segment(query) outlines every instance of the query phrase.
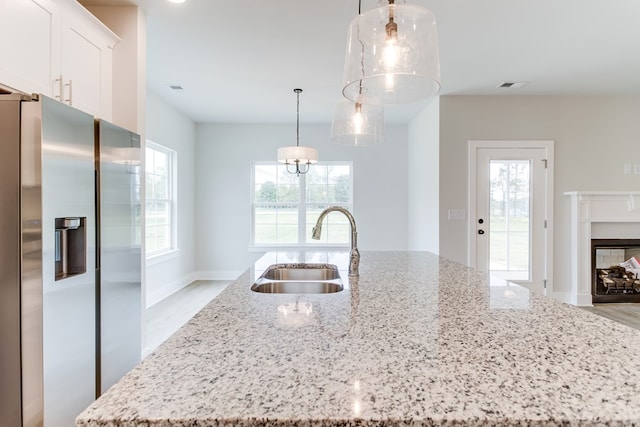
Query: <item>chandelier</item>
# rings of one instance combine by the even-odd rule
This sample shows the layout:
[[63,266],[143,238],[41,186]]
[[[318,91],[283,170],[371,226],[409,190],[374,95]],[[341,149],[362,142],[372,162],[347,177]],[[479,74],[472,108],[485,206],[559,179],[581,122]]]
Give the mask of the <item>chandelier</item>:
[[287,146],[279,148],[278,147],[277,154],[278,161],[286,165],[287,172],[298,175],[305,174],[309,171],[310,165],[316,163],[318,159],[318,153],[317,149],[310,147],[299,146],[300,98],[301,89],[296,88],[294,91],[297,95],[297,115],[296,138],[296,146]]

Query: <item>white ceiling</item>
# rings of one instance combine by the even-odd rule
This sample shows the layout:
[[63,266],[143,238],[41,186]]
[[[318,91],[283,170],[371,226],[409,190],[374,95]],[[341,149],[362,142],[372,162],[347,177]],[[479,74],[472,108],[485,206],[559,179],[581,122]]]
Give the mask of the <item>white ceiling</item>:
[[[196,122],[295,122],[295,87],[303,88],[299,104],[301,123],[330,123],[334,104],[341,99],[342,73],[349,21],[358,11],[358,0],[188,0],[181,5],[162,0],[87,0],[82,3],[136,3],[146,10],[148,30],[148,88]],[[442,83],[441,94],[499,94],[538,95],[561,94],[640,94],[640,0],[407,0],[431,9],[436,17],[439,35]],[[385,108],[387,123],[407,123],[425,103]],[[505,81],[529,81],[522,89],[497,89],[497,85]],[[362,11],[376,6],[376,0],[362,0]],[[168,85],[181,85],[182,91],[171,90]]]

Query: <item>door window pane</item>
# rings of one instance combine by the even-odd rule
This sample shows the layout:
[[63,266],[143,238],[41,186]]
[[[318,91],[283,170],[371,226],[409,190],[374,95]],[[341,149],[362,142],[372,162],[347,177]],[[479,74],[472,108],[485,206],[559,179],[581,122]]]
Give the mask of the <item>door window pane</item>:
[[490,262],[489,269],[493,273],[510,280],[530,280],[530,161],[490,160],[490,229],[489,244]]

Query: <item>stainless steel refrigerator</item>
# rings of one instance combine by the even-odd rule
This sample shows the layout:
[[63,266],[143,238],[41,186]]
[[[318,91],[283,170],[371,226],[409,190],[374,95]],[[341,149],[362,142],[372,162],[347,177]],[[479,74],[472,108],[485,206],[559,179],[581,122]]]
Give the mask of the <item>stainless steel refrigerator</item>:
[[105,121],[97,120],[96,125],[96,150],[98,229],[98,275],[99,347],[97,396],[103,393],[140,361],[142,336],[141,312],[142,308],[141,287],[141,220],[140,139],[139,135]]
[[[130,179],[138,170],[130,161],[118,164],[118,142],[112,143],[99,137],[108,124],[96,123],[92,116],[44,96],[11,95],[0,95],[0,201],[3,211],[0,217],[0,341],[2,345],[0,361],[0,419],[3,427],[71,427],[76,416],[103,391],[140,359],[140,268],[139,177]],[[110,206],[128,198],[131,216],[114,218]],[[118,227],[118,242],[105,250],[96,246],[98,241],[111,242],[110,232]],[[105,177],[112,165],[127,177],[119,178]],[[128,147],[140,142],[128,134]],[[129,338],[123,339],[113,328],[117,328]],[[126,288],[121,295],[115,295],[119,288]],[[130,184],[124,187],[119,184],[125,180]],[[106,227],[101,234],[99,225]],[[125,206],[117,206],[124,213]],[[124,262],[111,261],[128,258]]]

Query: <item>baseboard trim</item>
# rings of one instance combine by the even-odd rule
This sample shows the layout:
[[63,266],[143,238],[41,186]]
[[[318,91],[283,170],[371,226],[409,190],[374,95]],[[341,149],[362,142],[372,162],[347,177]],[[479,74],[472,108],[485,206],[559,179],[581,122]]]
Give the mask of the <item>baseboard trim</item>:
[[592,306],[592,296],[589,292],[589,294],[578,294],[577,297],[577,306]]
[[200,271],[195,273],[196,280],[235,280],[244,273],[244,271],[236,270],[213,270],[209,271]]
[[152,292],[148,292],[148,287],[146,294],[147,300],[146,308],[149,308],[166,298],[179,291],[196,280],[217,280],[234,281],[245,272],[244,271],[234,270],[214,270],[210,271],[201,271],[188,274],[180,278],[165,284],[161,288],[156,289]]
[[148,292],[148,288],[147,286],[146,301],[146,307],[147,309],[180,290],[191,283],[196,280],[196,273],[190,273],[180,278],[170,282],[152,292]]
[[567,304],[577,306],[581,306],[583,307],[588,306],[592,306],[592,298],[590,294],[580,294],[575,298],[572,297],[571,293],[567,292],[555,292],[549,295],[552,298]]

